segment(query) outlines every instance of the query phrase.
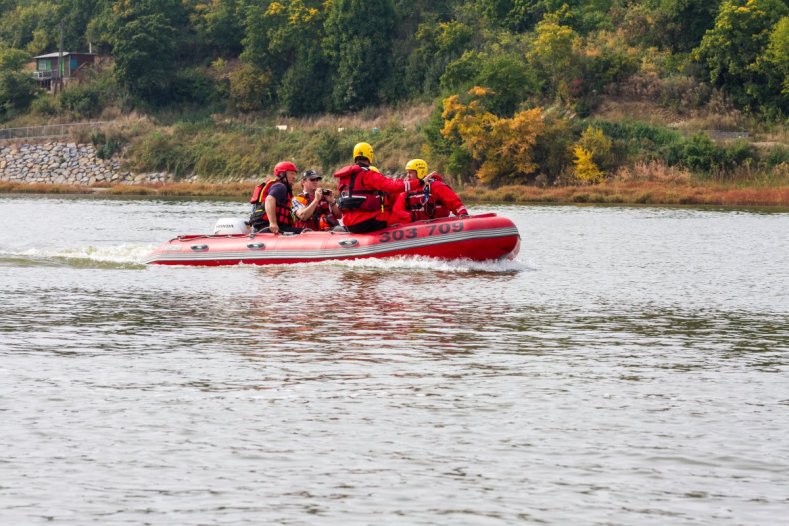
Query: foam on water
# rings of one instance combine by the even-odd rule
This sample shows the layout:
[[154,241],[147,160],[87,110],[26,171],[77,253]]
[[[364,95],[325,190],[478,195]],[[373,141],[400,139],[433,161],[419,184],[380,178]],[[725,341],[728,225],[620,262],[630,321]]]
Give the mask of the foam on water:
[[[535,270],[534,266],[520,260],[476,261],[465,259],[449,260],[420,256],[397,256],[385,258],[370,258],[347,260],[332,260],[304,263],[268,265],[272,267],[285,267],[296,266],[301,268],[310,266],[319,267],[343,267],[365,269],[380,269],[385,270],[389,269],[406,270],[413,269],[452,272],[492,272],[496,273],[503,272],[517,272]],[[249,265],[243,264],[239,266],[254,267],[257,265]]]
[[135,266],[142,265],[146,255],[150,253],[155,246],[154,244],[137,244],[125,243],[120,245],[102,246],[89,245],[78,247],[54,248],[49,249],[36,247],[32,248],[16,249],[0,248],[0,260],[23,262],[31,264],[57,264],[69,266],[90,266],[94,265],[116,267]]
[[517,260],[475,261],[466,259],[448,260],[434,258],[423,256],[400,256],[380,259],[373,258],[344,261],[328,261],[319,264],[341,265],[354,268],[391,269],[421,269],[452,272],[518,272],[532,269],[522,261]]

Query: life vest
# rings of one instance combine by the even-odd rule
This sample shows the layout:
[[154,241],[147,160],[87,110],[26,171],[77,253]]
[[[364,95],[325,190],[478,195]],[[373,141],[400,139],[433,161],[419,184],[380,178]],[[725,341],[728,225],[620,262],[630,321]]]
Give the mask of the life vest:
[[276,207],[277,222],[280,227],[293,227],[294,224],[292,212],[292,189],[289,185],[277,178],[269,178],[254,189],[250,202],[253,204],[253,211],[250,217],[249,224],[256,230],[260,230],[269,226],[269,221],[265,209],[265,201],[272,186],[276,183],[280,182],[286,185],[287,191],[287,197],[284,204],[277,202]]
[[434,181],[428,178],[427,183],[421,191],[406,192],[405,207],[411,214],[412,221],[426,220],[444,217],[448,217],[450,212],[443,202],[437,199],[435,195],[431,192],[431,183]]
[[361,176],[365,172],[369,170],[365,167],[359,167],[359,170],[354,170],[350,176],[349,184],[345,185],[344,184],[339,187],[340,197],[338,204],[341,210],[355,210],[365,212],[383,211],[384,207],[384,192],[376,190],[360,189],[355,188],[357,176]]
[[[340,224],[331,211],[331,207],[327,201],[322,200],[310,218],[303,222],[296,217],[295,218],[298,227],[307,227],[317,231],[322,230],[327,230]],[[307,193],[303,193],[295,198],[305,205],[309,206],[314,198]]]

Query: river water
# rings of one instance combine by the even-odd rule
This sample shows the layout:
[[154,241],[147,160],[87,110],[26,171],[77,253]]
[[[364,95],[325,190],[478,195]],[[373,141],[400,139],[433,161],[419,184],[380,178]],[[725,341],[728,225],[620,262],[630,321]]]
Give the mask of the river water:
[[243,216],[247,206],[229,201],[0,196],[0,523],[5,524],[525,524],[730,525],[785,524],[789,502],[789,213],[740,210],[579,207],[473,206],[473,212],[496,212],[515,220],[523,239],[521,254],[512,262],[479,264],[402,260],[227,268],[147,267],[139,263],[155,244],[180,234],[209,232],[218,216]]

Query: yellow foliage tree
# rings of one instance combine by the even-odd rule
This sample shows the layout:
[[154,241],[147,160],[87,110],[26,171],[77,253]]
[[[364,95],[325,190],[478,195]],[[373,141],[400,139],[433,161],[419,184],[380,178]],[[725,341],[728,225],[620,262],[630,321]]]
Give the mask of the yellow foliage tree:
[[465,105],[456,94],[444,100],[443,112],[444,126],[441,132],[442,136],[461,144],[480,165],[477,176],[483,183],[492,183],[501,178],[519,174],[527,175],[536,171],[537,167],[533,160],[533,150],[537,139],[544,127],[541,110],[537,108],[518,112],[511,118],[501,118],[483,108],[483,98],[493,92],[483,87],[473,87],[468,93],[472,99]]
[[577,144],[578,145],[591,153],[596,164],[604,166],[610,165],[611,161],[612,141],[604,133],[602,129],[590,125],[582,134]]
[[602,182],[606,173],[599,169],[594,161],[592,152],[580,146],[575,146],[574,151],[575,157],[574,161],[575,167],[575,177],[581,181],[592,184],[596,184]]

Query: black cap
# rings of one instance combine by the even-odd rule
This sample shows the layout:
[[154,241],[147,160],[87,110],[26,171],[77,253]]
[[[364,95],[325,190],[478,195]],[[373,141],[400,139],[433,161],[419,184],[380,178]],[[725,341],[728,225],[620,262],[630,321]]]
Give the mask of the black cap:
[[307,170],[303,173],[302,180],[321,180],[322,176],[318,174],[315,170]]

